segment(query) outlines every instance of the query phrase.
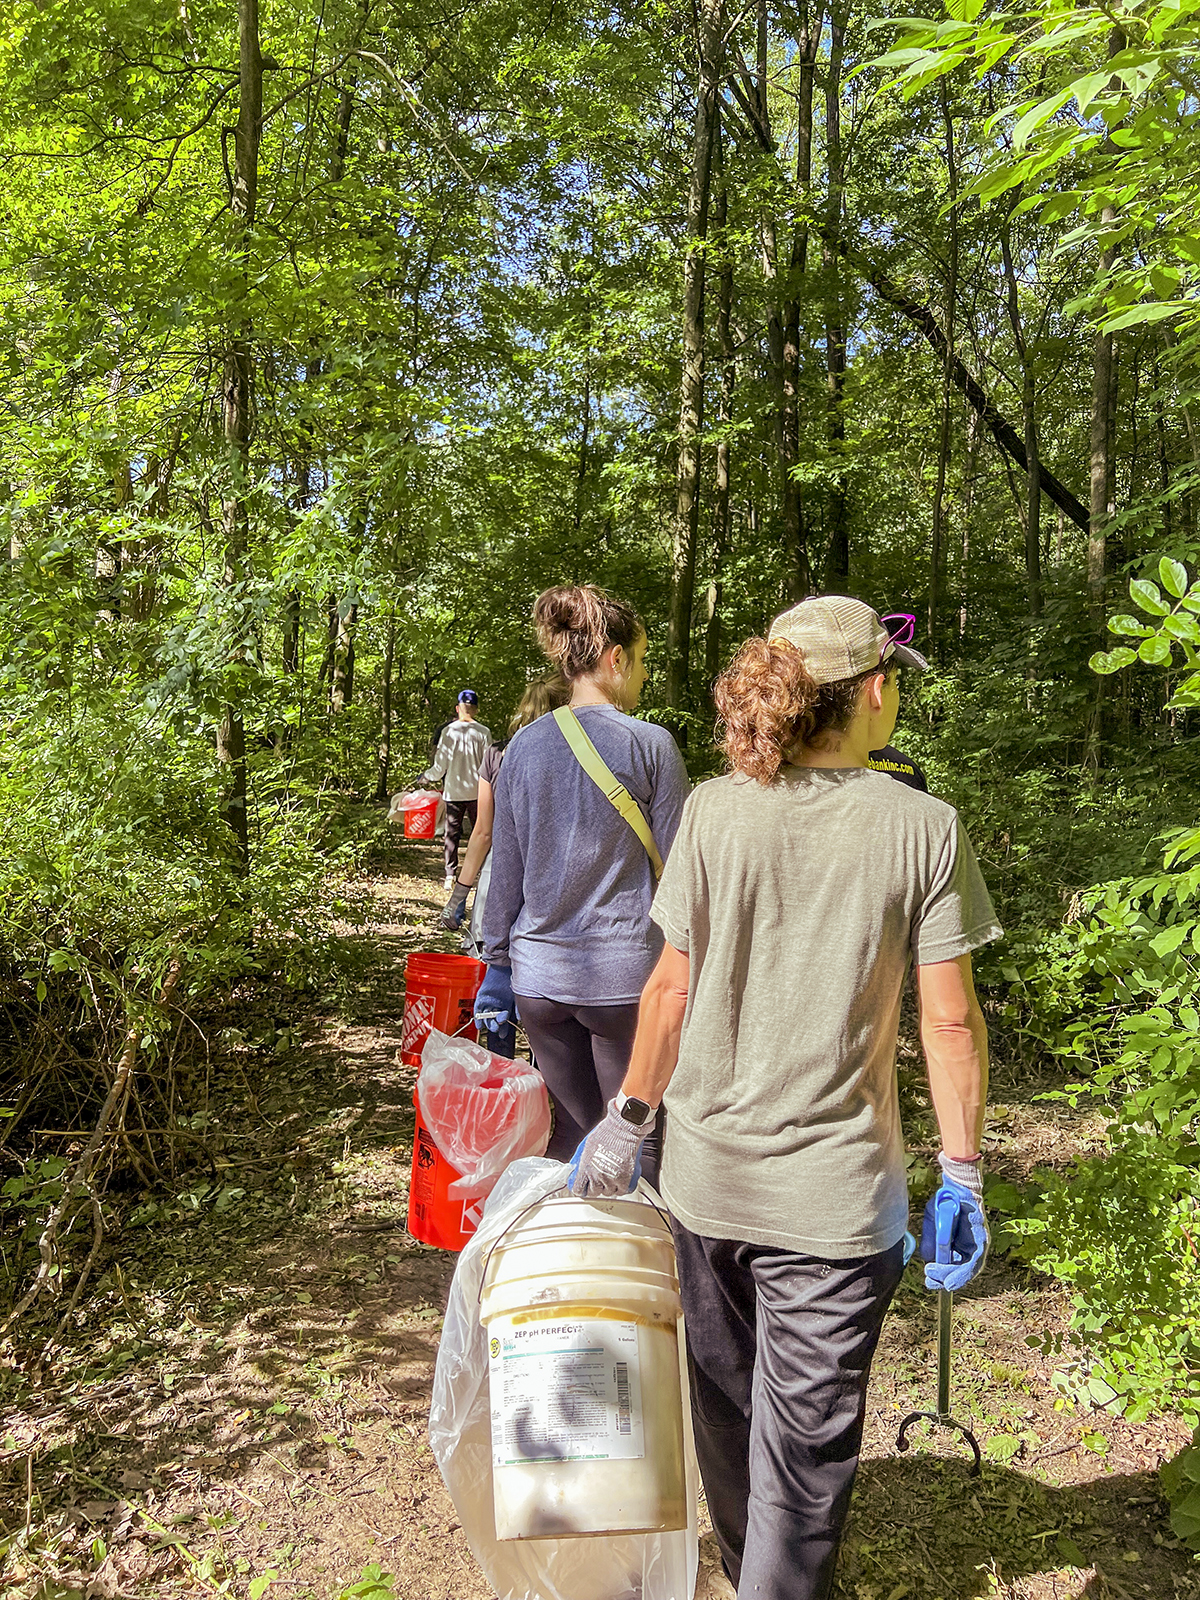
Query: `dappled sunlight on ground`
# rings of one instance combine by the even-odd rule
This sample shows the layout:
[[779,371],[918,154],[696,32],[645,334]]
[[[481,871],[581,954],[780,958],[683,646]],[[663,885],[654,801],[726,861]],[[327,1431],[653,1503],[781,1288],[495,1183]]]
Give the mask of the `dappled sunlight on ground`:
[[[287,1017],[299,1047],[245,1054],[225,1084],[221,1115],[229,1137],[218,1170],[120,1235],[71,1336],[40,1365],[36,1345],[14,1353],[8,1376],[16,1396],[0,1417],[0,1546],[5,1600],[65,1600],[71,1596],[165,1600],[209,1594],[249,1595],[251,1581],[275,1574],[266,1595],[334,1600],[374,1562],[405,1600],[489,1600],[424,1437],[428,1399],[452,1257],[413,1243],[405,1231],[414,1074],[398,1062],[404,957],[411,949],[458,949],[458,937],[432,931],[442,900],[440,849],[397,845],[369,880],[371,924],[340,930],[359,963],[340,1017],[314,1010]],[[837,1587],[839,1600],[1178,1600],[1200,1596],[1196,1565],[1170,1538],[1153,1474],[1186,1434],[1170,1421],[1137,1427],[1078,1406],[1050,1359],[1024,1340],[1066,1323],[1063,1293],[999,1262],[957,1304],[952,1403],[989,1452],[981,1481],[968,1479],[962,1453],[946,1436],[917,1431],[908,1456],[894,1450],[899,1418],[933,1402],[936,1383],[935,1307],[911,1268],[888,1320],[872,1384],[864,1460]],[[1059,1109],[1036,1105],[1001,1063],[991,1163],[1015,1177],[1090,1136],[1080,1127],[1065,1142]],[[703,1546],[700,1600],[729,1600],[709,1538]],[[917,1150],[922,1150],[919,1082],[906,1089]]]

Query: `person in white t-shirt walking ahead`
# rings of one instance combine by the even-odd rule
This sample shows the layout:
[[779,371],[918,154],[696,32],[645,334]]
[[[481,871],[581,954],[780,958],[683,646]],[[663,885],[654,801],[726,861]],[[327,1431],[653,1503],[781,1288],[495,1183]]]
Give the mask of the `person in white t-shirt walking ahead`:
[[470,688],[461,690],[457,698],[456,719],[442,730],[432,764],[422,776],[422,782],[441,782],[445,801],[445,888],[452,889],[458,870],[458,856],[464,817],[468,818],[473,829],[476,820],[479,771],[485,753],[493,740],[489,728],[475,719],[479,703],[477,693]]
[[883,1318],[903,1271],[908,1204],[895,1063],[901,1003],[910,964],[916,964],[921,1037],[942,1144],[943,1187],[957,1202],[951,1264],[927,1266],[927,1285],[957,1289],[979,1272],[988,1246],[979,1167],[987,1070],[987,1033],[972,983],[970,952],[1001,934],[971,847],[952,806],[869,769],[868,754],[888,744],[899,707],[897,664],[926,666],[861,600],[828,596],[806,600],[775,620],[768,639],[750,639],[715,687],[731,774],[701,784],[689,798],[651,912],[667,942],[643,993],[630,1067],[605,1119],[581,1142],[571,1166],[575,1194],[615,1195],[632,1189],[642,1141],[662,1100],[668,1109],[660,1191],[671,1213],[689,1350],[695,1435],[707,1499],[726,1570],[743,1600],[828,1600],[860,1449],[868,1375]]

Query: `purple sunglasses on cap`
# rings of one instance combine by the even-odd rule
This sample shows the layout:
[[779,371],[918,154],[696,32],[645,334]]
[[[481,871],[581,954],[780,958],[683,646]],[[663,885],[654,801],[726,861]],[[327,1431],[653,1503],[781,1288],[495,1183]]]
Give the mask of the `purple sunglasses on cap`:
[[893,613],[881,617],[880,620],[886,629],[893,644],[909,644],[914,639],[916,628],[916,618],[914,614],[906,613]]

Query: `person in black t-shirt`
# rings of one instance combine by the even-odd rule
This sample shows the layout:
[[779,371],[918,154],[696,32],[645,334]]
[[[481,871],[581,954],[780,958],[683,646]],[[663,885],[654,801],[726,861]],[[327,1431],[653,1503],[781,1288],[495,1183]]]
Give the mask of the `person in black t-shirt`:
[[885,771],[902,783],[921,792],[928,792],[928,784],[922,769],[910,758],[906,756],[891,744],[869,754],[868,765],[871,770]]
[[[890,744],[868,754],[868,765],[871,770],[885,771],[902,783],[919,791],[928,793],[928,784],[922,769],[912,760]],[[910,613],[894,613],[881,617],[882,622],[894,644],[910,646],[915,633],[916,621],[915,615]]]

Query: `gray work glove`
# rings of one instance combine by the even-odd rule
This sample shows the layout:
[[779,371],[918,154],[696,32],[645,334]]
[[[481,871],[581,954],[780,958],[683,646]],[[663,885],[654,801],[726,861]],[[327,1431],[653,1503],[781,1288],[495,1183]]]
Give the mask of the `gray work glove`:
[[449,931],[455,931],[460,928],[465,916],[465,905],[472,886],[456,881],[450,896],[440,915],[440,926]]
[[625,1120],[618,1110],[616,1099],[609,1102],[605,1118],[579,1144],[568,1167],[568,1188],[577,1197],[611,1197],[632,1193],[641,1177],[641,1149],[644,1139],[655,1127],[656,1113],[652,1111],[647,1121],[639,1125]]

